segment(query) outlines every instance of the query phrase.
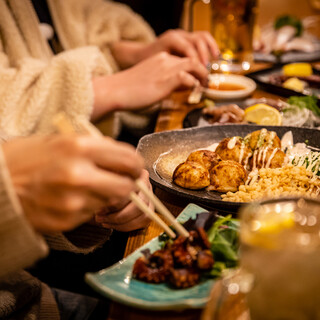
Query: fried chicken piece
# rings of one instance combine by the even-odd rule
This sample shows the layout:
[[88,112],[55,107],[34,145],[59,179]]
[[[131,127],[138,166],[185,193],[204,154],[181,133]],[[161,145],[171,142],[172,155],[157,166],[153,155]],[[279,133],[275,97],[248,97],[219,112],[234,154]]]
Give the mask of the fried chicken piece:
[[218,162],[222,160],[219,155],[218,156],[215,152],[208,150],[198,150],[193,152],[188,156],[188,157],[186,161],[190,161],[197,162],[203,165],[210,171],[212,167],[213,167],[218,164]]
[[238,162],[244,165],[248,164],[248,159],[251,157],[252,153],[251,149],[246,145],[241,137],[233,137],[231,138],[226,138],[221,141],[215,151],[223,160],[230,160]]
[[149,259],[144,256],[137,259],[134,265],[132,273],[135,278],[149,283],[161,283],[167,281],[171,271],[170,271],[173,266],[173,259],[171,254],[169,250],[157,250],[151,255]]
[[247,135],[244,139],[252,150],[258,149],[258,148],[267,146],[270,147],[277,148],[281,149],[281,141],[274,131],[269,131],[265,129],[261,129],[253,132]]
[[191,161],[186,161],[186,162],[179,164],[176,168],[173,173],[173,182],[178,185],[184,188],[191,189],[202,189],[206,187],[210,184],[210,177],[208,169],[202,164],[197,162]]
[[197,268],[201,270],[209,270],[213,267],[214,261],[214,259],[211,251],[207,249],[198,252],[197,261]]
[[171,273],[169,280],[172,285],[177,288],[186,288],[191,287],[197,284],[200,280],[200,274],[198,270],[192,269],[173,269],[172,268]]
[[208,249],[210,248],[210,244],[207,238],[206,231],[202,228],[197,228],[197,230],[190,230],[188,238],[181,236],[178,237],[170,247],[174,260],[174,264],[180,267],[191,267],[198,264],[199,256],[200,252],[202,252],[202,257],[204,251],[207,251],[207,258],[210,254],[213,261],[212,253]]
[[188,250],[187,245],[188,247],[188,238],[181,236],[179,236],[170,247],[174,261],[174,264],[179,266],[180,267],[190,267],[193,265],[194,261],[197,258],[194,255],[192,250]]
[[210,185],[207,190],[213,190],[223,192],[229,192],[229,191],[233,192],[237,191],[240,185],[244,184],[247,179],[247,173],[244,167],[239,163],[235,161],[227,160],[223,160],[211,170],[210,174],[211,178]]

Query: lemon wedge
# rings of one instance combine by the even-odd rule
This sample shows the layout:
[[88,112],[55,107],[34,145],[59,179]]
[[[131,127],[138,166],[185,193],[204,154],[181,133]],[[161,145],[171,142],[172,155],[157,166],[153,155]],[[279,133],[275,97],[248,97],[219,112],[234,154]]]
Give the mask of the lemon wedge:
[[244,242],[251,245],[257,246],[268,249],[274,249],[278,248],[280,244],[277,237],[283,231],[291,229],[295,226],[295,216],[294,212],[284,212],[277,214],[271,213],[263,218],[252,222],[251,230],[244,235],[243,238]]
[[261,234],[277,234],[285,229],[288,229],[293,227],[295,223],[294,220],[294,213],[292,212],[283,212],[280,214],[270,214],[270,216],[268,217],[263,218],[265,219],[259,221],[259,225],[257,229],[257,231]]
[[244,120],[248,122],[252,122],[261,125],[281,125],[282,121],[282,117],[279,111],[276,109],[266,104],[260,103],[249,107],[245,109],[245,113]]
[[293,64],[288,64],[284,66],[283,67],[283,74],[286,76],[297,76],[295,77],[302,76],[308,76],[312,75],[313,71],[312,70],[312,66],[308,63],[291,63]]
[[302,92],[303,91],[305,87],[305,83],[297,78],[296,77],[292,77],[285,81],[282,86],[285,88],[293,90],[298,92]]

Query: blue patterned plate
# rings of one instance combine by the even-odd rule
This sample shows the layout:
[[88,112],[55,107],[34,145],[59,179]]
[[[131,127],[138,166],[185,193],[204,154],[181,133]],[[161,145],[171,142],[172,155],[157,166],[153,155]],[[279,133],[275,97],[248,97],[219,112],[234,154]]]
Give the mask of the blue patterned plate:
[[[142,255],[140,251],[149,248],[152,253],[160,247],[158,236],[127,257],[111,267],[104,269],[96,273],[87,273],[85,279],[90,286],[101,294],[111,299],[124,304],[138,308],[154,310],[180,310],[190,308],[203,308],[208,300],[209,292],[215,280],[209,279],[205,280],[197,285],[193,287],[185,289],[174,289],[165,284],[150,284],[142,282],[132,278],[132,268],[136,259]],[[189,204],[181,213],[178,218],[179,223],[187,221],[190,217],[195,218],[197,213],[208,211],[194,204]]]

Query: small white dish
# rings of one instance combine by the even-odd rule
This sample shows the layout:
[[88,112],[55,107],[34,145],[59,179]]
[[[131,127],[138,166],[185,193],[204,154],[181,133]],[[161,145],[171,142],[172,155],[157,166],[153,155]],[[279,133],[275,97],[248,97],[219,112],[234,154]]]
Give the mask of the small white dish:
[[[212,99],[219,100],[228,100],[244,98],[250,95],[256,88],[256,83],[251,79],[247,77],[239,75],[225,74],[209,74],[208,79],[208,88],[206,88],[204,92],[207,97]],[[214,89],[211,87],[220,87],[224,87],[223,90],[219,89]],[[230,89],[227,89],[229,85]],[[231,89],[237,87],[237,89]]]

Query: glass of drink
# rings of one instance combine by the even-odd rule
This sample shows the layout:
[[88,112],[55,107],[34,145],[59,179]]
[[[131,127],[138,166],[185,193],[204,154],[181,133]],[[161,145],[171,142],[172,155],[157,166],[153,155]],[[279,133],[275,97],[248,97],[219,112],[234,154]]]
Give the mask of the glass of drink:
[[309,0],[309,2],[312,8],[316,10],[320,10],[320,0]]
[[275,320],[287,320],[320,319],[320,278],[319,274],[320,266],[320,201],[308,199],[283,199],[268,201],[250,205],[241,210],[241,246],[240,255],[242,279],[247,278],[251,282],[247,294],[247,301],[250,311],[251,320]]
[[258,0],[211,0],[211,33],[217,42],[221,53],[219,61],[214,61],[212,64],[212,71],[231,72],[240,72],[249,70],[250,66],[253,61],[253,49],[252,45],[253,39],[253,33],[258,7]]

